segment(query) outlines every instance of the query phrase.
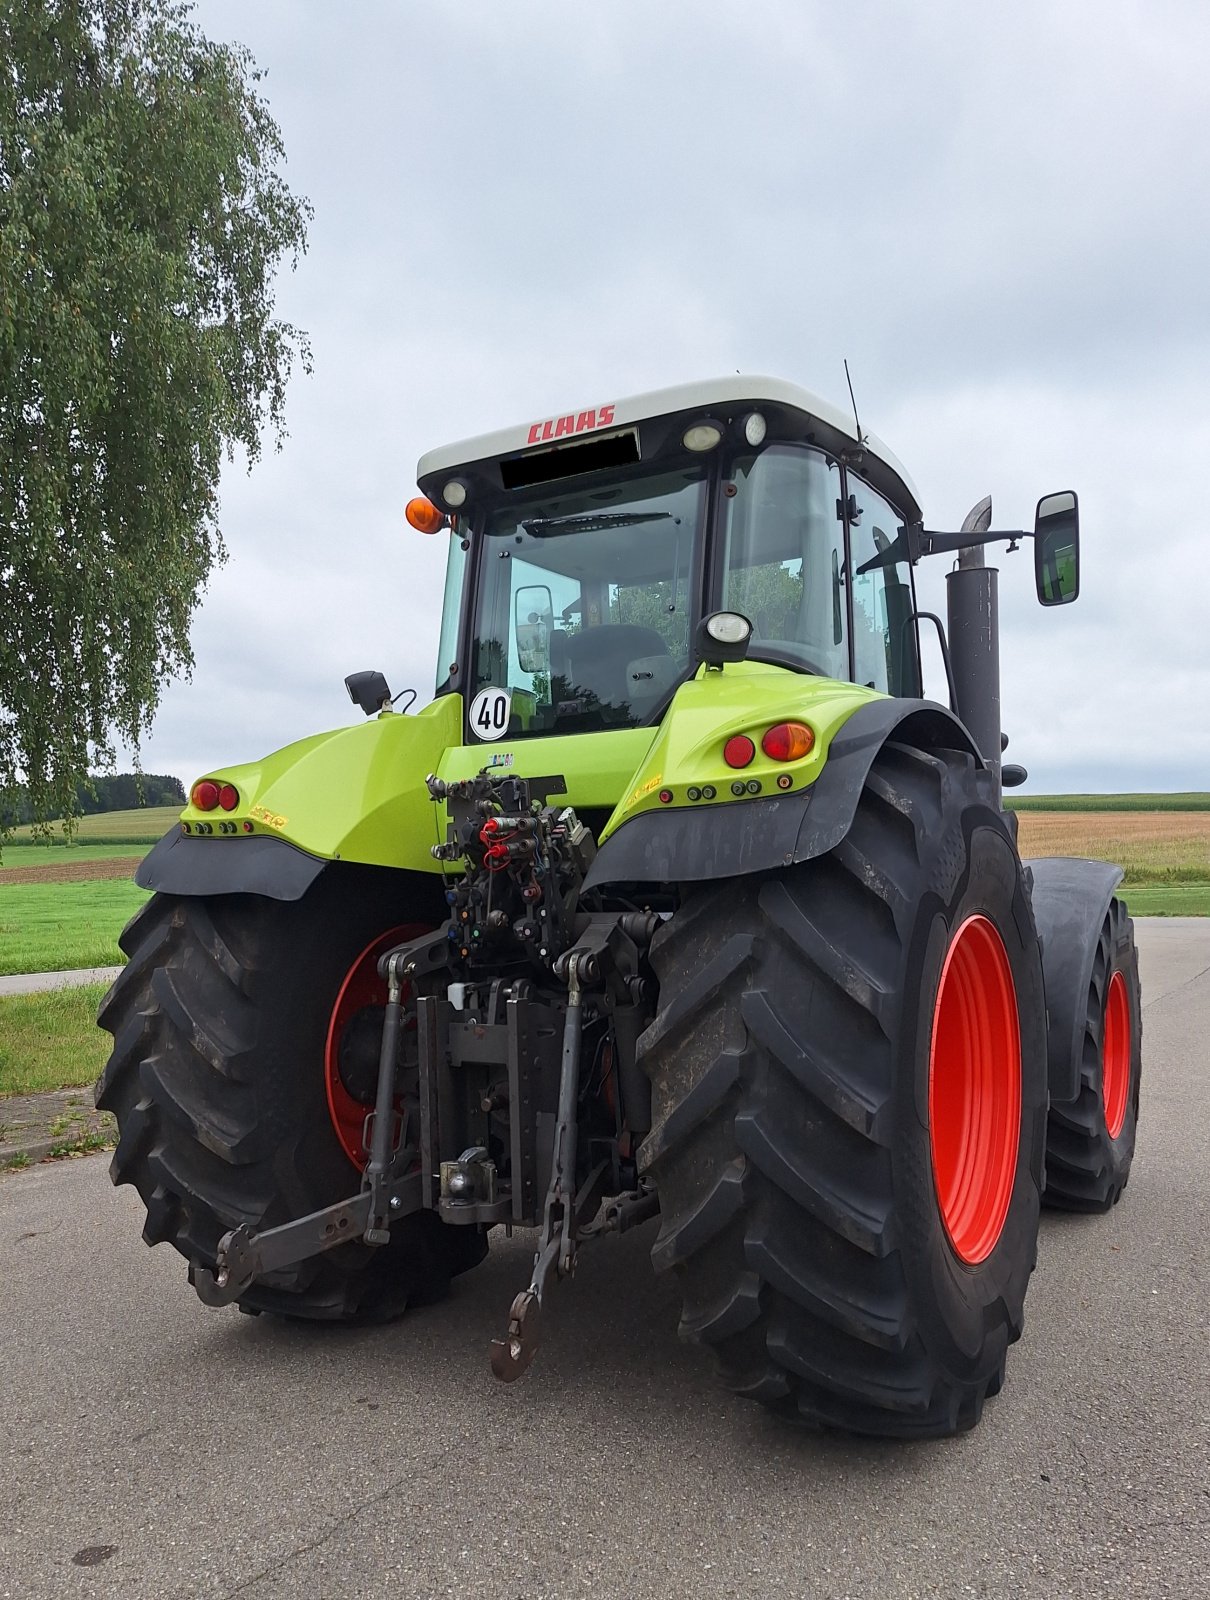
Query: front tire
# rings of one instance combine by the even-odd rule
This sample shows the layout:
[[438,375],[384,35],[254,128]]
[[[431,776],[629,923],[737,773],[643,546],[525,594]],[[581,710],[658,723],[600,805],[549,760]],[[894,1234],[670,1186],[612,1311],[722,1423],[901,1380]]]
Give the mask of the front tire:
[[660,979],[660,1011],[640,1045],[653,1084],[654,1126],[640,1153],[660,1192],[662,1227],[652,1253],[657,1270],[676,1269],[683,1287],[682,1335],[712,1347],[725,1385],[797,1420],[875,1435],[930,1438],[971,1426],[1002,1381],[1007,1346],[1022,1332],[1024,1294],[1035,1261],[1046,1110],[1045,1014],[1040,956],[1024,870],[982,776],[969,757],[887,745],[871,767],[850,834],[830,855],[762,878],[734,880],[694,890],[656,939],[651,956]]
[[[120,942],[130,959],[102,1005],[98,1022],[114,1036],[114,1048],[97,1087],[97,1104],[116,1115],[120,1135],[110,1168],[114,1183],[134,1185],[147,1208],[144,1237],[149,1244],[168,1241],[195,1267],[213,1267],[220,1236],[242,1223],[256,1230],[284,1223],[358,1192],[361,1176],[347,1151],[348,1135],[329,1100],[324,1051],[346,981],[371,942],[401,921],[398,889],[383,874],[352,868],[324,874],[301,901],[285,903],[251,895],[199,897],[154,896],[125,929]],[[446,1291],[450,1277],[482,1259],[487,1241],[474,1229],[445,1227],[428,1211],[394,1225],[389,1245],[376,1248],[352,1243],[256,1280],[240,1298],[241,1308],[310,1319],[383,1320]]]
[[1118,1202],[1129,1178],[1136,1141],[1141,1075],[1141,993],[1133,923],[1123,902],[1115,897],[1110,903],[1099,933],[1086,999],[1077,1095],[1073,1100],[1051,1104],[1047,1135],[1045,1204],[1052,1208],[1096,1213],[1108,1211]]

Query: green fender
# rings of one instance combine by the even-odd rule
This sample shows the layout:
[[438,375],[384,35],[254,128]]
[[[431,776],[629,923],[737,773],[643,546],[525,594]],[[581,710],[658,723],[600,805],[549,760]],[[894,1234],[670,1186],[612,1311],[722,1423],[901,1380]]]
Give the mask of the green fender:
[[[767,668],[750,678],[728,666],[725,686],[703,674],[681,689],[631,789],[612,816],[584,886],[684,884],[778,869],[825,854],[848,834],[872,762],[887,739],[898,738],[924,749],[963,749],[980,768],[984,765],[969,733],[948,709],[928,701],[893,698],[860,686]],[[810,753],[797,762],[777,762],[762,754],[761,738],[771,724],[791,720],[806,723],[816,736]],[[756,747],[752,761],[740,770],[723,761],[724,744],[733,733],[745,733]]]
[[414,716],[383,713],[371,721],[311,736],[252,763],[227,766],[204,776],[237,789],[240,803],[232,810],[203,812],[188,803],[178,824],[144,860],[135,878],[145,888],[180,894],[251,892],[285,900],[300,898],[328,861],[396,868],[433,876],[441,870],[430,854],[440,824],[423,779],[437,768],[446,747],[461,740],[462,697],[442,696]]
[[[180,822],[142,862],[136,880],[146,888],[177,894],[255,893],[286,900],[299,898],[329,862],[419,873],[437,890],[441,871],[430,850],[445,832],[445,812],[430,799],[423,779],[434,771],[448,780],[469,776],[487,766],[528,778],[561,775],[566,781],[566,803],[607,816],[588,886],[610,882],[681,882],[761,870],[827,850],[844,835],[873,754],[898,724],[910,717],[918,742],[972,748],[964,728],[942,708],[917,701],[893,700],[861,686],[792,672],[771,664],[741,662],[719,671],[703,667],[676,691],[660,726],[464,745],[462,697],[445,694],[415,715],[391,714],[299,741],[256,761],[205,775],[239,791],[232,811],[184,808]],[[806,722],[814,737],[810,751],[794,762],[774,762],[760,748],[763,734],[773,723]],[[723,745],[734,735],[746,735],[755,747],[752,761],[738,770],[724,762]]]

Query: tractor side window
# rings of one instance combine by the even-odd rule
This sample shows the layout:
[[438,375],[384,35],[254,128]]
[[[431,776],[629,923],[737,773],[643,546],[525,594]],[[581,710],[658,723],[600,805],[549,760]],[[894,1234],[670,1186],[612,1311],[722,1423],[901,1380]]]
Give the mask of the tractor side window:
[[918,696],[921,691],[915,627],[911,619],[914,608],[910,568],[907,560],[864,567],[889,551],[905,519],[885,500],[850,473],[846,483],[857,509],[856,520],[850,523],[854,660],[854,681],[893,696]]
[[461,531],[457,527],[451,535],[447,563],[441,626],[436,673],[436,686],[438,693],[449,687],[452,667],[457,664],[458,631],[467,558]]
[[847,617],[843,589],[843,532],[835,511],[840,492],[840,470],[819,451],[775,444],[758,455],[737,458],[724,484],[725,542],[722,606],[745,614],[754,624],[751,654],[759,658],[762,651],[800,663],[807,670],[838,679],[848,679]]

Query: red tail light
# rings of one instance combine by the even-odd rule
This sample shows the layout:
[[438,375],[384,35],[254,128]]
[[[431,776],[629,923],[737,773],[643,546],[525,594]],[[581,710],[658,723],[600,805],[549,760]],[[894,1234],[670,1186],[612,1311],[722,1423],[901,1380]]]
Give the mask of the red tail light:
[[743,768],[750,764],[755,755],[755,747],[753,741],[745,735],[736,735],[728,739],[724,747],[723,755],[726,763],[733,768]]
[[762,751],[772,760],[787,762],[801,759],[812,751],[815,740],[813,729],[799,722],[785,722],[769,728],[762,737]]
[[219,805],[220,795],[219,785],[210,780],[203,780],[194,785],[191,795],[191,801],[194,807],[203,811],[211,811]]
[[240,799],[238,791],[231,783],[226,783],[221,786],[218,795],[218,802],[221,808],[229,812],[234,810],[238,807]]

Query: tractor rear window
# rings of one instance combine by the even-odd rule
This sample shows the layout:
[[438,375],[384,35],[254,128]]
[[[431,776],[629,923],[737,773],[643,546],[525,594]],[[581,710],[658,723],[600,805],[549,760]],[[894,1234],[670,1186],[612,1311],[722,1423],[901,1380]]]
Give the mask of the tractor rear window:
[[690,575],[706,503],[705,470],[698,466],[574,490],[537,493],[495,512],[480,542],[478,596],[475,624],[474,693],[489,687],[507,690],[507,723],[489,731],[510,738],[636,726],[650,720],[688,670],[690,641]]

